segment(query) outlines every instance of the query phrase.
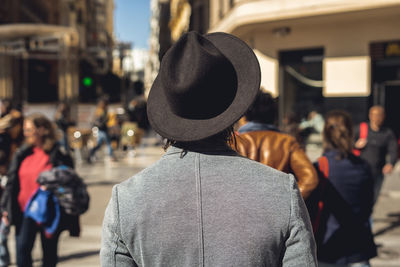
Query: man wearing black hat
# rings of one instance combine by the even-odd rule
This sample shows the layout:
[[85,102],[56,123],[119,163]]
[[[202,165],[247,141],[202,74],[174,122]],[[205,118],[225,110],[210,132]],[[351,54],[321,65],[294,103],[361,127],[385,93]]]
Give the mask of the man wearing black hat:
[[131,178],[113,188],[112,196],[104,217],[101,254],[101,266],[316,266],[315,245],[307,212],[293,176],[280,172],[261,164],[239,156],[226,143],[234,138],[232,126],[248,109],[257,95],[260,83],[260,71],[258,62],[252,50],[240,39],[226,33],[213,33],[202,36],[194,32],[189,32],[181,37],[165,55],[161,63],[160,71],[151,89],[148,100],[148,118],[154,130],[167,139],[170,146],[166,153],[158,162]]

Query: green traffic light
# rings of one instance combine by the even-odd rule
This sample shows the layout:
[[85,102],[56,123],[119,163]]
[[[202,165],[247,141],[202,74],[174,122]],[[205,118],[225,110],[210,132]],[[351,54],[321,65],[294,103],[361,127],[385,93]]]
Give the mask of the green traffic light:
[[84,86],[89,87],[93,85],[93,79],[90,77],[84,77],[82,81]]

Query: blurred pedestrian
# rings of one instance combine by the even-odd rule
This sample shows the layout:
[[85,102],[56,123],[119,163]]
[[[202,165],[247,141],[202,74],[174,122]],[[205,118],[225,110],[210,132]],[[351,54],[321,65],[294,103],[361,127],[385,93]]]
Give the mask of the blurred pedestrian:
[[275,99],[270,94],[260,91],[256,100],[252,106],[245,115],[247,123],[242,126],[238,129],[239,134],[237,138],[237,151],[242,155],[251,159],[262,163],[278,170],[288,173],[293,173],[297,180],[299,188],[303,198],[307,198],[310,193],[314,190],[318,183],[318,178],[314,167],[301,147],[294,137],[280,132],[274,124],[276,120],[277,111]]
[[10,256],[8,248],[8,236],[10,231],[10,227],[8,224],[8,222],[2,219],[0,221],[0,265],[1,267],[5,267],[9,266],[10,262]]
[[[7,173],[10,161],[14,153],[21,143],[22,127],[21,128],[22,120],[22,116],[20,112],[12,108],[12,102],[4,99],[0,101],[0,197],[3,195],[8,178]],[[0,266],[8,266],[10,262],[10,257],[8,247],[8,236],[10,227],[6,219],[2,218],[0,221]]]
[[128,106],[128,112],[130,121],[135,122],[136,122],[141,129],[146,130],[147,130],[149,125],[146,111],[147,109],[147,104],[144,95],[138,95],[140,96],[136,96],[133,100],[131,100]]
[[310,132],[313,133],[321,134],[323,130],[324,124],[324,120],[322,115],[315,110],[313,110],[309,112],[309,113],[306,120],[304,120],[299,124],[299,128],[302,130],[310,129]]
[[72,217],[61,213],[61,217],[60,222],[55,232],[51,237],[46,234],[45,229],[46,225],[39,224],[34,220],[24,215],[27,205],[34,194],[38,191],[39,187],[37,180],[40,173],[58,165],[74,166],[70,156],[62,152],[56,140],[55,130],[51,121],[41,114],[33,114],[26,118],[24,122],[24,129],[25,143],[15,154],[9,168],[6,188],[1,200],[1,205],[3,217],[3,221],[7,221],[10,225],[15,225],[17,266],[23,267],[32,266],[32,261],[31,252],[33,247],[37,232],[40,232],[43,254],[43,266],[56,266],[58,258],[57,255],[58,239],[62,230],[68,229],[72,233],[76,234],[79,230],[79,222],[77,217]]
[[369,111],[369,123],[361,123],[355,130],[355,135],[356,141],[354,147],[360,150],[360,157],[368,162],[370,166],[374,180],[374,204],[377,200],[384,180],[384,175],[390,174],[393,170],[393,168],[397,160],[397,142],[394,133],[388,128],[383,126],[385,115],[384,107],[378,106],[372,106]]
[[2,118],[9,114],[11,112],[12,108],[12,104],[10,100],[6,99],[1,99],[0,102],[0,117]]
[[[5,267],[9,265],[10,263],[10,257],[8,247],[8,239],[9,231],[10,227],[7,221],[1,218],[0,223],[0,267]],[[4,151],[0,150],[0,199],[5,189],[5,185],[7,182],[7,176],[8,160],[8,156]]]
[[282,132],[286,133],[294,137],[303,149],[305,148],[304,140],[301,138],[299,125],[300,121],[299,117],[296,113],[292,112],[290,112],[290,113],[284,116],[282,123]]
[[324,119],[322,115],[317,111],[313,110],[309,112],[306,120],[302,120],[299,125],[299,129],[300,139],[303,140],[304,146],[305,147],[309,144],[315,144],[319,146],[323,145],[322,144],[322,139],[321,135],[324,125]]
[[108,150],[108,155],[111,160],[115,161],[117,159],[114,155],[108,130],[108,123],[109,119],[108,108],[108,100],[105,96],[99,100],[95,112],[94,126],[98,128],[97,138],[97,142],[96,146],[91,149],[87,159],[88,163],[91,163],[94,156],[98,149],[100,149],[104,142],[106,143]]
[[0,151],[6,154],[7,160],[5,164],[6,168],[14,153],[21,144],[23,140],[22,127],[23,118],[21,112],[13,108],[12,107],[11,101],[2,99],[0,102],[1,103],[0,108]]
[[233,125],[247,110],[257,95],[260,83],[260,68],[252,49],[239,39],[226,33],[216,33],[200,35],[194,31],[183,35],[167,52],[163,58],[160,71],[150,91],[148,102],[148,116],[153,129],[167,139],[167,152],[157,163],[123,183],[115,186],[104,217],[101,254],[102,266],[244,266],[316,266],[312,233],[307,212],[293,176],[278,171],[240,156],[231,149],[227,142],[234,137]]
[[121,123],[120,119],[115,111],[113,111],[108,113],[107,130],[108,134],[113,150],[119,149],[118,148],[120,143],[121,131]]
[[71,118],[70,113],[70,107],[68,103],[60,103],[57,108],[55,115],[55,120],[57,127],[61,130],[62,134],[62,138],[61,143],[62,147],[64,147],[65,151],[69,154],[70,150],[68,138],[68,128],[73,125],[74,125],[74,123]]
[[336,266],[369,266],[369,260],[377,255],[376,249],[369,221],[372,212],[373,198],[373,189],[372,178],[369,168],[368,163],[352,154],[353,138],[353,128],[350,115],[343,111],[332,111],[327,114],[323,134],[323,145],[324,151],[323,155],[316,164],[320,174],[320,188],[321,202],[318,214],[318,221],[314,221],[314,229],[316,237],[319,266],[323,267]]

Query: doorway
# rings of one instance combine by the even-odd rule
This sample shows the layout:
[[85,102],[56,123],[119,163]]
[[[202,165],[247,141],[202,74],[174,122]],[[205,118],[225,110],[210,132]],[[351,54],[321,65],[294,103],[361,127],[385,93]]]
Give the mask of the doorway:
[[397,81],[389,81],[385,82],[384,86],[382,91],[384,95],[384,103],[381,104],[385,107],[386,114],[385,125],[391,129],[392,129],[398,139],[400,136],[400,122],[399,118],[400,110],[400,106],[399,102],[400,98],[400,80]]
[[281,124],[284,117],[296,114],[299,120],[305,120],[311,111],[323,112],[324,100],[322,93],[323,81],[323,61],[324,51],[321,47],[316,49],[312,49],[288,51],[284,51],[280,52],[279,57],[280,66],[279,73],[280,77],[279,92],[279,120]]
[[370,43],[370,53],[372,61],[371,64],[372,69],[373,91],[371,95],[371,105],[380,105],[385,108],[386,114],[385,125],[394,131],[398,139],[400,136],[400,125],[398,117],[400,113],[400,106],[399,102],[400,98],[400,40],[393,40],[393,41]]

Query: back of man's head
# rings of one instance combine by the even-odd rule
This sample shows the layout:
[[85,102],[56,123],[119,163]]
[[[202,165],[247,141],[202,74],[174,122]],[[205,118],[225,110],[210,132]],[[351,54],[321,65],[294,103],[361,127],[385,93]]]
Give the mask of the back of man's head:
[[273,124],[276,122],[277,108],[277,103],[276,99],[272,97],[270,93],[260,91],[256,99],[245,115],[245,116],[248,121],[261,122],[259,123]]

